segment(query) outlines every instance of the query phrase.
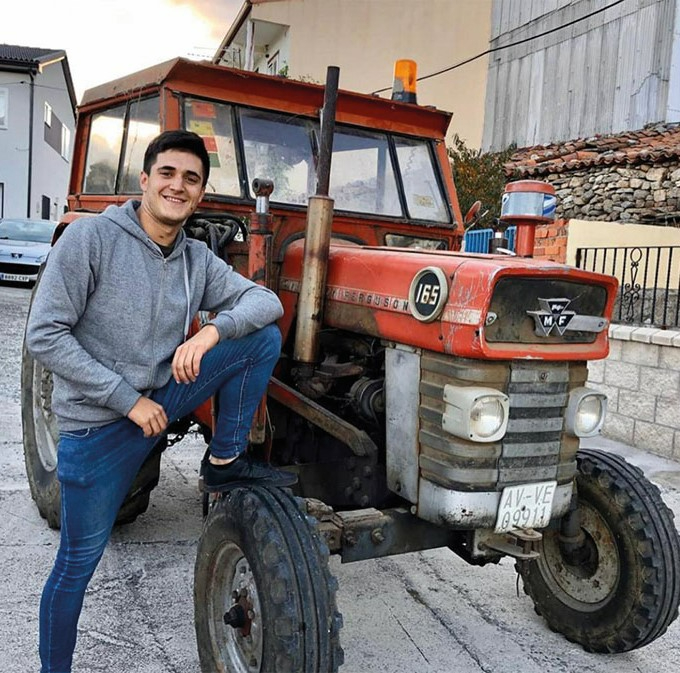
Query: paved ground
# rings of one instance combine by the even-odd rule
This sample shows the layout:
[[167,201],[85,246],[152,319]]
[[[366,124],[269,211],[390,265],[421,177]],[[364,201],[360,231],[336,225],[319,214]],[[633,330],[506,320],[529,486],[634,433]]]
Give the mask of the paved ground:
[[[534,612],[530,601],[518,589],[511,559],[487,568],[471,568],[446,549],[345,565],[332,558],[332,568],[340,582],[339,602],[345,623],[341,636],[347,659],[341,673],[561,673],[569,671],[584,673],[677,673],[680,667],[680,622],[676,621],[663,638],[636,652],[613,656],[591,655],[550,631]],[[88,592],[80,627],[75,673],[199,673],[193,628],[192,581],[196,543],[201,527],[201,507],[196,485],[198,460],[202,454],[202,442],[190,437],[166,452],[160,486],[154,492],[149,512],[132,525],[117,529]],[[41,589],[56,551],[58,533],[48,529],[32,503],[23,468],[19,395],[19,369],[22,332],[30,293],[22,288],[0,288],[0,549],[0,673],[37,673],[37,610]],[[614,443],[599,441],[604,447],[624,453],[630,460],[640,465],[662,490],[663,496],[680,521],[680,465]]]

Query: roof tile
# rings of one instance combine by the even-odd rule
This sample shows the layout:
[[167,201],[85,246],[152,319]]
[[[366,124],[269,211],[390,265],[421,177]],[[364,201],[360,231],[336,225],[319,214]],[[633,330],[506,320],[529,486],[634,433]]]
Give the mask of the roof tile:
[[597,165],[630,164],[680,158],[680,123],[655,123],[635,131],[626,131],[618,134],[598,135],[587,138],[517,149],[505,165],[505,174],[510,177],[544,175]]
[[18,64],[39,63],[44,57],[59,53],[63,54],[63,50],[55,49],[39,48],[22,46],[5,44],[0,44],[0,63],[14,63]]

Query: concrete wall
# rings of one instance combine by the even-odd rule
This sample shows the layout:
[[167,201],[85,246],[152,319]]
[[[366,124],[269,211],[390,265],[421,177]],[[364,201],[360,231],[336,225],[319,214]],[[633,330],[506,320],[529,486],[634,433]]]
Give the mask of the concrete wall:
[[[568,264],[574,265],[576,258],[576,249],[587,247],[623,247],[646,246],[680,246],[680,227],[659,226],[651,225],[638,225],[630,223],[595,221],[590,221],[570,219],[568,226],[567,255],[566,260]],[[671,277],[677,280],[678,276],[674,273]]]
[[[550,260],[575,266],[577,249],[582,248],[605,247],[668,246],[680,246],[680,227],[648,225],[639,225],[627,223],[570,219],[558,219],[552,224],[536,226],[534,257]],[[670,275],[671,287],[677,287],[677,282],[680,272],[680,260],[675,256]],[[620,270],[622,257],[620,256],[617,269],[609,268],[604,271],[621,278]],[[659,286],[663,288],[666,275],[666,266],[662,263]]]
[[610,356],[605,360],[591,361],[588,366],[590,386],[607,394],[609,399],[609,410],[603,431],[603,435],[664,457],[680,460],[680,331],[660,330],[652,328],[611,325],[610,330]]

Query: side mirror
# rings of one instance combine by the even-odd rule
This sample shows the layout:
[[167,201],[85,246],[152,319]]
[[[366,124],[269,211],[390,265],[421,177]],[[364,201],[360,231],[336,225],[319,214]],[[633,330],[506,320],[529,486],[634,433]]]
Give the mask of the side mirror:
[[476,221],[479,216],[482,204],[480,200],[475,201],[467,212],[464,218],[464,224],[466,227]]

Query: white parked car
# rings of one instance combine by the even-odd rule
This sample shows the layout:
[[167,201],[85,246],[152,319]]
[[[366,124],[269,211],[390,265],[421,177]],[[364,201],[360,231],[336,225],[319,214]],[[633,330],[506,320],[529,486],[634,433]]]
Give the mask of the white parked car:
[[40,267],[46,259],[49,252],[54,231],[58,223],[48,220],[37,219],[3,218],[0,222],[0,281],[21,282],[32,283],[36,281]]

